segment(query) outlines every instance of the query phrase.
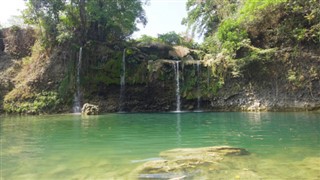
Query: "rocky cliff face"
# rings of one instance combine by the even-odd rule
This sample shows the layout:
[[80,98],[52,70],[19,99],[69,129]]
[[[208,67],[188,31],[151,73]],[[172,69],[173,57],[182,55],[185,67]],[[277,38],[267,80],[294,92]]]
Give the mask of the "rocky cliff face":
[[320,61],[319,50],[315,49],[301,49],[298,56],[294,57],[294,52],[290,49],[282,51],[278,58],[267,62],[261,62],[257,61],[252,63],[245,67],[243,77],[236,77],[228,76],[226,79],[225,85],[219,90],[218,95],[211,99],[211,105],[212,109],[223,110],[236,110],[259,111],[304,111],[319,110],[320,106],[320,92],[319,94],[320,84],[319,74]]
[[[243,66],[235,73],[233,68],[227,65],[223,56],[202,58],[201,53],[180,47],[172,47],[156,45],[147,45],[131,47],[114,47],[103,44],[88,43],[83,48],[82,68],[80,75],[81,103],[91,103],[99,105],[101,112],[116,112],[121,110],[128,112],[152,112],[175,111],[177,107],[177,68],[176,64],[179,60],[179,93],[181,97],[181,111],[293,111],[320,110],[320,104],[320,68],[320,53],[318,47],[303,47],[296,49],[288,48],[277,51],[272,58],[265,60],[254,60]],[[6,31],[6,33],[2,33],[3,49],[0,53],[0,112],[5,105],[6,112],[35,114],[43,113],[72,112],[73,94],[77,91],[75,86],[77,77],[76,68],[79,54],[78,47],[72,47],[68,45],[63,45],[50,51],[50,53],[35,51],[30,55],[33,40],[26,38],[20,38],[23,42],[16,41],[11,37],[29,36],[27,32]],[[122,73],[123,57],[125,57],[126,68],[125,75],[125,89],[121,92],[120,77]],[[16,48],[20,43],[25,45],[20,50]]]
[[32,55],[31,54],[31,49],[35,42],[36,41],[35,32],[32,28],[21,29],[20,27],[14,26],[13,27],[0,30],[0,51],[5,53],[16,59],[20,59],[24,57]]
[[[219,75],[216,70],[224,63],[220,60],[214,68],[208,64],[208,60],[179,60],[180,67],[179,70],[180,76],[179,80],[180,84],[181,106],[181,111],[194,111],[198,110],[209,111],[307,111],[318,110],[320,106],[320,96],[319,91],[320,87],[319,74],[320,60],[317,48],[313,49],[301,49],[298,56],[292,49],[285,49],[278,53],[273,59],[266,61],[253,61],[249,63],[241,69],[241,75],[235,76],[232,69],[228,69]],[[104,111],[112,112],[117,111],[122,107],[124,111],[133,112],[175,111],[177,106],[176,95],[176,91],[177,85],[174,65],[178,60],[167,60],[161,59],[147,61],[143,60],[137,62],[133,60],[134,56],[127,56],[127,69],[131,69],[126,72],[127,81],[124,96],[124,103],[120,104],[120,86],[116,84],[114,85],[101,85],[100,89],[88,95],[88,98],[83,101],[89,101],[94,97],[94,101],[100,105]]]
[[[1,39],[3,43],[3,49],[0,53],[0,112],[4,111],[11,113],[34,114],[56,112],[60,109],[59,107],[64,107],[58,97],[58,96],[63,98],[62,93],[59,93],[59,87],[64,78],[67,73],[68,66],[67,64],[72,52],[65,51],[62,47],[54,49],[50,52],[41,50],[44,49],[36,41],[36,35],[34,30],[30,28],[26,29],[21,29],[17,27],[13,27],[1,30]],[[67,88],[62,90],[66,93],[68,93]],[[54,106],[60,104],[58,108]]]
[[4,111],[3,110],[3,100],[5,95],[11,91],[14,87],[14,78],[21,69],[21,59],[31,54],[31,49],[35,41],[34,32],[32,28],[25,29],[21,29],[18,27],[14,27],[10,28],[0,29],[0,112]]

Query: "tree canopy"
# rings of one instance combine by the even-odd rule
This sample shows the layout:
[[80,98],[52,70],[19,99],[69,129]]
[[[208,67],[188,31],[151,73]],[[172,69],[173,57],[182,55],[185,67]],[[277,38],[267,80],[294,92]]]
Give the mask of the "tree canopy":
[[176,32],[172,31],[166,33],[160,34],[159,33],[157,38],[150,36],[146,35],[142,35],[137,41],[144,44],[161,43],[172,46],[179,45],[185,46],[189,48],[197,48],[198,46],[199,45],[195,42],[194,42],[192,38],[191,38],[186,34],[177,34]]
[[239,4],[239,0],[188,0],[187,4],[186,5],[188,13],[187,18],[183,18],[182,24],[189,26],[187,27],[192,29],[191,30],[193,34],[196,32],[200,34],[200,35],[204,34],[207,38],[212,32],[216,30],[218,26],[222,21],[224,19],[234,13],[237,8]]
[[102,41],[110,41],[115,42],[124,40],[130,36],[137,28],[137,23],[141,23],[145,25],[147,22],[142,6],[145,2],[141,0],[82,0],[27,0],[27,6],[28,8],[24,11],[23,16],[26,23],[38,26],[41,32],[43,41],[48,44],[53,44],[72,39],[79,40],[81,44],[82,44],[89,40]]
[[320,43],[320,31],[319,27],[320,23],[320,5],[318,0],[311,0],[309,1],[301,0],[216,0],[188,0],[187,4],[188,16],[181,23],[188,25],[192,32],[197,32],[205,36],[205,41],[202,46],[208,51],[212,53],[217,53],[224,50],[234,55],[236,51],[243,47],[271,48],[276,46],[289,45],[300,43]]

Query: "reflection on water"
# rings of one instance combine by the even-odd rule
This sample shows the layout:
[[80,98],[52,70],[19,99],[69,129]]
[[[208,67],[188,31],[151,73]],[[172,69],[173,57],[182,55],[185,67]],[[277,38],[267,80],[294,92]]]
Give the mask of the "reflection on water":
[[250,124],[255,125],[259,125],[261,122],[261,112],[257,112],[253,113],[249,113],[247,114],[248,116],[248,120]]
[[179,147],[181,144],[181,114],[179,113],[175,114],[177,115],[177,128],[176,132],[177,136],[177,146]]
[[132,173],[136,167],[148,161],[159,159],[159,152],[174,148],[214,146],[226,145],[245,148],[252,154],[248,157],[239,159],[235,162],[230,162],[234,167],[222,169],[208,174],[208,178],[217,175],[222,179],[247,177],[243,169],[248,169],[258,175],[255,179],[319,179],[320,164],[320,113],[164,113],[162,114],[110,114],[98,116],[62,115],[55,116],[17,117],[9,116],[0,118],[1,166],[1,179],[120,179],[133,179]]

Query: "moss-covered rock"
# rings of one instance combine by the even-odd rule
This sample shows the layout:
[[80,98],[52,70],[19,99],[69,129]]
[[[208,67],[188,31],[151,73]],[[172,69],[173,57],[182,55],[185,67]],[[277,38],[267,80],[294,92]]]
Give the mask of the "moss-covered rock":
[[[215,147],[193,148],[186,148],[174,149],[162,152],[160,154],[161,159],[147,162],[138,167],[134,172],[138,177],[142,179],[147,178],[163,178],[167,179],[174,178],[189,178],[193,179],[194,177],[200,178],[218,177],[221,170],[229,169],[229,172],[222,177],[230,177],[234,176],[235,170],[234,166],[238,166],[236,162],[231,162],[229,156],[237,156],[241,159],[241,156],[249,155],[249,152],[244,149],[240,148],[236,148],[227,146],[217,146]],[[258,175],[249,169],[242,172],[242,177],[258,177]],[[241,170],[235,173],[239,175]],[[235,158],[234,161],[238,161]]]

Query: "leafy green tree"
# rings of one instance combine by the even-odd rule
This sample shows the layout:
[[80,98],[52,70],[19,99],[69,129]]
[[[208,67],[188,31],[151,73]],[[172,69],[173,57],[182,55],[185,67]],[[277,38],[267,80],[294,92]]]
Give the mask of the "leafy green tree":
[[147,44],[150,44],[154,42],[158,42],[158,39],[151,36],[145,35],[146,34],[143,35],[139,38],[136,40],[139,42]]
[[142,7],[142,2],[139,0],[125,0],[121,1],[117,0],[88,0],[86,7],[87,13],[86,11],[87,21],[88,37],[95,40],[104,41],[106,40],[111,41],[123,40],[127,38],[137,29],[136,24],[139,23],[146,24],[147,20],[146,20],[144,11]]
[[186,5],[188,13],[187,18],[183,18],[182,24],[184,24],[191,28],[192,34],[196,32],[202,35],[203,33],[205,37],[211,36],[212,32],[216,30],[218,26],[222,21],[224,19],[235,13],[237,7],[241,2],[238,0],[188,0]]
[[83,45],[87,40],[115,42],[124,40],[130,36],[137,28],[137,23],[141,23],[145,25],[147,22],[142,6],[144,2],[140,0],[72,0],[27,0],[28,9],[24,12],[24,18],[27,23],[38,26],[43,34],[43,39],[53,44],[57,42],[61,42],[72,39],[78,40]]
[[176,32],[172,31],[167,33],[162,34],[158,34],[158,37],[156,38],[146,35],[142,35],[139,39],[138,37],[137,41],[144,44],[159,43],[161,43],[172,46],[177,45],[181,45],[190,48],[197,48],[198,46],[198,44],[194,42],[192,38],[191,38],[186,34],[177,34]]
[[161,34],[158,35],[158,39],[166,44],[173,45],[177,45],[181,44],[182,38],[182,37],[173,31],[167,33]]
[[65,4],[65,0],[28,0],[27,3],[27,8],[24,12],[23,15],[24,19],[27,24],[37,25],[40,29],[41,35],[42,35],[42,39],[45,44],[47,44],[50,42],[55,42],[55,40],[58,35],[57,25],[59,24],[60,20],[60,14],[64,9]]
[[226,49],[229,52],[234,52],[238,50],[242,45],[242,42],[246,40],[248,37],[247,33],[244,28],[241,27],[239,23],[233,19],[227,19],[220,24],[222,25],[218,28],[217,35],[219,40],[222,44],[222,47]]

